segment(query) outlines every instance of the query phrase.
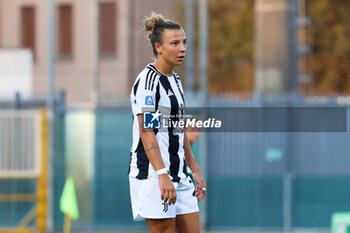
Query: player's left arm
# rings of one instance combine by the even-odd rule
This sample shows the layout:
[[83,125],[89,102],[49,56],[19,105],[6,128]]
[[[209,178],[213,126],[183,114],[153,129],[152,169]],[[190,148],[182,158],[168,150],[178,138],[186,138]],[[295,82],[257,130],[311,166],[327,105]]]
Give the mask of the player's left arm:
[[203,199],[206,193],[206,184],[202,176],[199,168],[197,163],[195,159],[190,145],[189,140],[186,135],[186,133],[184,133],[184,141],[185,157],[186,163],[192,171],[193,177],[195,180],[197,184],[197,186],[195,192],[197,197],[199,201]]

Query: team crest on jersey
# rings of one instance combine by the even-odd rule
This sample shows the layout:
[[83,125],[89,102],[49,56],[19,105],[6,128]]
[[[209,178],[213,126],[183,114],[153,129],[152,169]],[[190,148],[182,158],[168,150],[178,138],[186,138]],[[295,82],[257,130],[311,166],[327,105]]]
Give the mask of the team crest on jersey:
[[146,96],[145,101],[145,105],[153,106],[154,104],[153,97],[151,96]]
[[184,120],[185,112],[185,105],[181,103],[179,107],[179,116],[180,120]]
[[[184,104],[181,103],[179,107],[178,118],[179,121],[184,122],[185,120],[185,108]],[[177,124],[173,129],[173,133],[174,135],[178,135],[184,133],[184,127],[179,124]]]

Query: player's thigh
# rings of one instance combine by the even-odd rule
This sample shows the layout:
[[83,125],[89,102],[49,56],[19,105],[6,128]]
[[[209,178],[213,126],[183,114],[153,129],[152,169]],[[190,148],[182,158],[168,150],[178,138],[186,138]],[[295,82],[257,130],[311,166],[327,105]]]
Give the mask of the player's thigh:
[[175,231],[175,218],[168,218],[164,219],[146,219],[146,222],[149,228],[151,233],[174,233]]
[[200,223],[199,212],[195,212],[193,213],[185,214],[176,216],[176,232],[179,233],[200,233]]

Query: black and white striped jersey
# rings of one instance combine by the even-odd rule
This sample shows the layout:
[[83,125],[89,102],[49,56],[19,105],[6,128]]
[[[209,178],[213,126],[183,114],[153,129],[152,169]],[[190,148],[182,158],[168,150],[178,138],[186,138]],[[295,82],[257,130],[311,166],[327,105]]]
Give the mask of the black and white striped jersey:
[[[158,72],[152,64],[148,64],[139,74],[132,88],[130,97],[133,115],[133,142],[131,150],[131,157],[129,171],[129,176],[141,179],[145,179],[155,174],[155,170],[148,159],[139,134],[139,125],[137,115],[143,113],[144,108],[153,107],[156,111],[160,109],[168,109],[168,114],[175,116],[184,112],[185,104],[180,77],[174,72],[172,77],[168,77]],[[154,130],[164,164],[168,170],[173,182],[179,182],[181,178],[188,177],[185,160],[184,151],[184,133],[176,131],[171,127],[162,130],[154,129]]]

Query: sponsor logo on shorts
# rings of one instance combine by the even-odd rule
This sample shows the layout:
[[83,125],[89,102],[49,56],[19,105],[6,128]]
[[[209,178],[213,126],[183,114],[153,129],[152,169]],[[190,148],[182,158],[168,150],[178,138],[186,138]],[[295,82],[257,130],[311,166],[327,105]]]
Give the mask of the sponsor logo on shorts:
[[167,202],[163,202],[162,204],[164,208],[163,211],[166,212],[168,211],[168,203]]

